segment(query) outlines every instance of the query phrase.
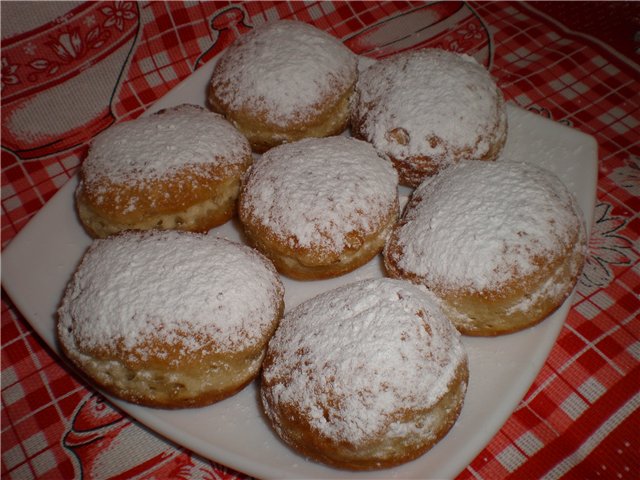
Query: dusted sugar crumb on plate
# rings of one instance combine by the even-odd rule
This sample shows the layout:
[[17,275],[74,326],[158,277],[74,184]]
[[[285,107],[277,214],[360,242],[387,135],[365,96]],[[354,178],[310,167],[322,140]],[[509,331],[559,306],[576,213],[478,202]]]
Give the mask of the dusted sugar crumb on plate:
[[242,36],[223,53],[214,70],[209,87],[208,101],[212,109],[225,115],[250,141],[254,151],[261,153],[274,146],[308,137],[322,137],[339,134],[346,129],[349,121],[349,106],[357,75],[357,57],[335,37],[307,23],[290,20],[281,20],[262,25]]
[[399,215],[396,171],[388,160],[381,158],[369,143],[342,136],[319,139],[306,139],[272,148],[256,161],[245,178],[239,201],[239,217],[249,242],[270,258],[281,273],[297,279],[314,279],[334,277],[356,269],[380,253],[389,234]]
[[460,335],[441,311],[438,304],[425,288],[405,281],[383,278],[358,282],[323,293],[301,304],[286,314],[269,344],[263,367],[260,394],[265,413],[278,435],[291,447],[311,459],[344,469],[365,470],[392,467],[416,458],[432,448],[450,429],[456,421],[463,405],[468,379],[468,360]]
[[227,222],[234,214],[242,176],[253,161],[248,141],[224,117],[203,108],[191,105],[181,105],[148,116],[115,125],[94,138],[80,171],[80,181],[76,191],[76,205],[80,220],[90,236],[102,238],[126,230],[172,229],[203,232]]
[[578,279],[584,265],[587,248],[584,219],[575,199],[558,177],[549,171],[534,165],[506,160],[497,162],[463,161],[424,181],[414,192],[401,218],[391,235],[384,251],[384,262],[388,275],[425,285],[442,300],[443,309],[463,334],[488,336],[514,332],[538,323],[558,308],[570,294]]
[[146,232],[126,232],[92,242],[67,287],[58,311],[57,336],[62,353],[94,383],[109,393],[122,399],[145,406],[171,408],[193,407],[211,404],[239,391],[257,376],[268,342],[282,316],[284,289],[276,271],[267,259],[249,247],[204,234],[175,231],[150,231]]
[[360,73],[353,102],[351,123],[353,136],[370,142],[383,154],[392,160],[400,175],[400,184],[415,188],[423,179],[460,160],[495,160],[503,149],[507,134],[507,118],[503,96],[487,70],[471,56],[435,49],[422,49],[395,55],[376,62]]

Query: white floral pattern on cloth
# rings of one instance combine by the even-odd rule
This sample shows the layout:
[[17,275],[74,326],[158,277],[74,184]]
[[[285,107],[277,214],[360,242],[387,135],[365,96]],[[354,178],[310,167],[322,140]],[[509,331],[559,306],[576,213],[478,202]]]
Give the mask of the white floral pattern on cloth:
[[632,155],[625,162],[625,166],[614,169],[609,177],[613,182],[625,189],[632,195],[635,196],[640,197],[640,157]]
[[629,265],[635,261],[636,255],[632,249],[632,241],[620,233],[628,223],[628,217],[611,215],[612,204],[600,203],[596,206],[594,216],[595,220],[593,227],[589,244],[590,253],[587,259],[578,289],[580,293],[586,295],[600,288],[606,287],[614,277],[613,266]]

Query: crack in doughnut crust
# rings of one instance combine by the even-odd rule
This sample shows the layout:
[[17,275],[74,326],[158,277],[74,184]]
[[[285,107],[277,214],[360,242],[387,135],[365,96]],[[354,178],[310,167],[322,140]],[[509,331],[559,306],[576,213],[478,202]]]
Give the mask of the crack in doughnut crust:
[[352,132],[355,137],[371,142],[379,152],[392,160],[400,175],[400,184],[416,188],[423,179],[460,160],[495,160],[501,152],[507,138],[507,119],[503,96],[487,71],[471,57],[437,49],[423,49],[393,56],[375,63],[360,74],[354,96],[351,119]]
[[260,394],[265,413],[278,435],[293,448],[314,460],[345,469],[365,470],[391,467],[416,458],[426,452],[450,430],[461,412],[468,380],[468,360],[459,334],[440,309],[436,301],[426,289],[408,282],[385,278],[358,282],[322,294],[301,304],[286,314],[269,344],[263,367]]
[[246,176],[239,201],[239,216],[249,241],[273,261],[279,272],[294,278],[303,279],[327,278],[344,274],[364,264],[380,253],[389,234],[399,215],[397,188],[397,174],[389,161],[378,156],[374,148],[368,143],[346,137],[338,136],[320,139],[306,139],[273,148],[258,159]]
[[210,82],[208,98],[210,107],[215,111],[225,115],[249,140],[255,152],[261,153],[279,144],[292,142],[307,137],[324,137],[338,134],[345,130],[349,121],[350,103],[357,76],[357,57],[335,37],[306,23],[289,20],[281,20],[263,25],[242,36],[223,53],[215,68]]
[[575,286],[584,265],[587,249],[584,219],[574,198],[561,181],[548,171],[534,165],[505,161],[489,162],[463,161],[424,181],[414,192],[401,218],[385,246],[384,261],[388,275],[425,285],[442,300],[442,308],[462,333],[485,336],[509,333],[531,326],[541,321],[561,305]]
[[257,376],[268,342],[276,328],[284,310],[284,288],[270,261],[249,247],[208,235],[174,231],[150,231],[146,232],[127,232],[94,241],[85,254],[66,290],[58,311],[57,334],[62,351],[90,380],[111,394],[131,402],[152,407],[175,408],[203,406],[225,398],[240,390]]
[[248,140],[220,115],[192,105],[182,105],[147,117],[115,125],[95,138],[80,171],[80,182],[76,191],[76,205],[80,220],[90,235],[101,238],[126,230],[172,229],[203,232],[226,222],[234,215],[242,177],[253,161]]

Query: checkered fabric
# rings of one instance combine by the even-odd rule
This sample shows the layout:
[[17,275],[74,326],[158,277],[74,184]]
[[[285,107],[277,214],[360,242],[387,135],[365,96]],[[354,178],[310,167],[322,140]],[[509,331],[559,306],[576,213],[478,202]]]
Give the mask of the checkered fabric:
[[[609,43],[614,32],[609,23],[603,24],[605,41],[595,33],[570,30],[555,17],[545,14],[544,5],[510,2],[472,2],[466,5],[472,13],[471,19],[443,41],[449,49],[465,50],[470,41],[490,49],[489,68],[508,100],[524,108],[594,136],[599,144],[599,171],[596,210],[588,260],[571,312],[544,366],[517,409],[481,453],[459,475],[458,479],[539,478],[640,478],[640,245],[640,79],[638,39],[633,47],[616,48]],[[109,88],[109,112],[95,114],[95,128],[137,117],[226,45],[226,37],[211,23],[217,12],[230,6],[227,2],[103,2],[70,7],[84,14],[82,25],[64,14],[49,26],[70,22],[65,36],[58,44],[44,38],[50,57],[37,57],[36,27],[2,40],[2,102],[3,113],[2,147],[2,247],[6,246],[42,206],[76,173],[95,130],[69,127],[69,143],[56,151],[55,131],[31,138],[18,129],[20,110],[13,107],[13,95],[35,95],[44,75],[62,75],[69,63],[112,44],[111,52],[122,52],[123,70],[115,85]],[[131,478],[244,478],[243,474],[203,459],[156,436],[109,405],[87,385],[79,381],[37,337],[2,290],[1,475],[6,479],[69,478],[84,476]],[[382,19],[417,7],[421,2],[254,2],[240,5],[253,26],[283,17],[307,21],[343,40]],[[118,453],[115,435],[143,448],[144,456],[130,449],[120,453],[118,467],[98,462],[94,447]],[[603,16],[601,22],[631,23],[640,13],[639,7],[623,2],[625,17]],[[105,431],[110,430],[98,447],[87,441],[91,432]],[[593,11],[586,1],[581,8],[593,31]],[[20,81],[36,84],[31,90],[18,91]],[[573,5],[572,28],[581,23]],[[28,78],[20,76],[29,65],[33,74]],[[77,68],[91,72],[94,62]],[[3,37],[8,28],[2,15]],[[54,63],[55,54],[67,62]]]

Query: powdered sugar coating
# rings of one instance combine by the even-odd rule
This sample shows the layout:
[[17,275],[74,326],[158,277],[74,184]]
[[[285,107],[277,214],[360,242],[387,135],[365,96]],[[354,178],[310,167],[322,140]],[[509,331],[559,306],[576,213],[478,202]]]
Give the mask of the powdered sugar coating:
[[156,339],[168,349],[180,345],[180,358],[196,353],[236,352],[255,346],[273,326],[283,294],[283,287],[272,265],[253,249],[214,236],[173,231],[152,231],[144,233],[130,232],[106,239],[95,240],[87,251],[67,288],[59,310],[58,334],[69,350],[108,349],[119,343],[130,355],[143,361],[151,356],[163,358],[163,350],[148,351],[140,346]]
[[[396,55],[375,63],[359,75],[354,104],[354,115],[362,133],[380,151],[401,161],[418,156],[428,156],[437,164],[444,166],[450,163],[455,156],[462,155],[468,159],[482,158],[490,152],[497,141],[496,137],[504,136],[506,131],[506,113],[501,93],[487,71],[473,57],[437,49],[422,49]],[[394,135],[389,133],[401,128],[405,133]],[[434,138],[441,140],[435,143]]]
[[218,98],[224,99],[232,110],[247,109],[258,112],[275,125],[282,126],[292,121],[299,121],[311,113],[316,113],[320,110],[319,105],[326,98],[334,98],[337,92],[342,92],[356,81],[357,57],[336,38],[325,32],[303,22],[288,20],[281,20],[258,27],[241,37],[225,51],[215,70],[211,81],[215,88]]
[[254,163],[247,177],[241,198],[240,216],[242,220],[245,211],[281,238],[288,239],[292,247],[311,247],[332,252],[341,252],[345,247],[345,236],[354,230],[369,235],[378,230],[397,201],[397,173],[389,161],[378,156],[374,148],[368,143],[343,136],[336,136],[319,139],[311,138],[273,148]]
[[247,140],[222,116],[199,107],[190,105],[182,105],[163,112],[114,125],[97,136],[93,141],[86,159],[82,166],[83,180],[88,186],[95,182],[109,181],[113,183],[140,185],[151,180],[159,180],[164,179],[187,167],[195,173],[209,177],[212,171],[211,167],[223,167],[227,165],[239,165],[244,162],[251,151]]
[[[424,411],[440,400],[453,380],[457,369],[467,358],[458,333],[444,316],[427,290],[404,281],[383,278],[362,281],[324,293],[300,305],[286,314],[269,345],[263,380],[268,386],[268,396],[273,403],[280,405],[292,405],[307,418],[312,429],[323,436],[357,445],[380,435],[404,436],[420,429],[414,422],[399,421],[398,414],[417,409]],[[264,401],[268,415],[275,415],[268,401]]]
[[415,190],[403,218],[392,235],[394,247],[387,245],[385,255],[390,255],[400,268],[421,277],[427,285],[475,291],[498,290],[505,282],[531,274],[540,268],[540,262],[564,252],[580,239],[584,241],[584,219],[574,198],[562,182],[551,172],[531,164],[507,161],[493,162],[463,161],[426,180]]

